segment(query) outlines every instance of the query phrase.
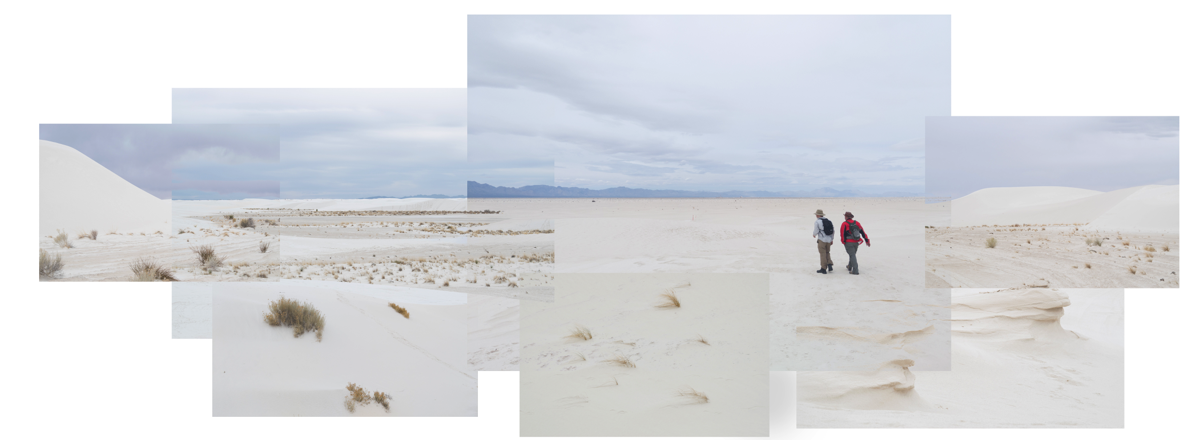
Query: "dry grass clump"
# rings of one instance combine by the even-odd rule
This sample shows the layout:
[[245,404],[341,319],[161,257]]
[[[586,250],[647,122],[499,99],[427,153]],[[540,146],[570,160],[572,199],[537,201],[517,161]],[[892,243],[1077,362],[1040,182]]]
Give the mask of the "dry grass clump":
[[664,301],[655,307],[662,308],[680,308],[680,303],[674,290],[675,289],[669,289],[664,293],[660,294],[660,297],[664,299]]
[[237,225],[240,228],[255,228],[256,226],[255,222],[253,218],[246,218],[240,220]]
[[394,303],[387,304],[392,308],[398,313],[405,317],[406,319],[410,318],[409,312],[405,308],[398,305]]
[[1086,242],[1089,246],[1098,246],[1098,247],[1103,245],[1102,239],[1100,238],[1090,238],[1086,240]]
[[678,392],[678,395],[693,401],[693,403],[708,403],[709,400],[706,394],[702,392],[700,392],[689,386],[685,387]]
[[705,345],[710,345],[710,344],[703,336],[699,336],[698,334],[698,339],[697,337],[696,341]]
[[269,251],[271,243],[267,242],[263,241],[265,242],[260,242],[258,247],[260,251],[260,253],[266,253]]
[[988,237],[985,243],[987,248],[994,248],[997,244],[997,240],[993,237]]
[[1093,267],[1091,265],[1090,263],[1085,263],[1085,268],[1089,269]]
[[1148,252],[1156,252],[1157,250],[1154,246],[1150,245],[1147,245],[1142,249]]
[[572,331],[566,338],[571,339],[577,339],[586,341],[592,339],[592,334],[589,329],[585,327],[577,325]]
[[56,244],[63,248],[73,248],[73,246],[70,242],[68,236],[65,231],[60,230],[59,232],[53,239]]
[[210,245],[200,245],[202,246],[190,248],[196,254],[201,266],[206,270],[210,271],[224,264],[224,258],[218,256],[215,252],[215,248]]
[[1137,272],[1137,270],[1135,266],[1130,266],[1129,268],[1128,266],[1128,271],[1132,274],[1136,274]]
[[269,302],[269,313],[264,313],[264,321],[272,326],[288,326],[293,327],[295,338],[308,331],[315,331],[318,342],[322,340],[325,318],[312,304],[291,300],[281,296],[279,300]]
[[636,368],[635,363],[626,356],[618,354],[611,358],[604,361],[606,363],[617,366],[621,367],[630,368]]
[[130,267],[134,274],[133,281],[177,281],[170,268],[159,264],[152,259],[140,258],[131,263]]
[[349,383],[346,389],[352,393],[345,398],[345,406],[349,412],[353,413],[357,406],[365,406],[373,403],[377,403],[384,407],[385,411],[390,412],[390,402],[391,396],[385,393],[376,391],[372,393],[353,383]]
[[1170,247],[1168,244],[1164,244],[1162,247],[1163,248],[1163,252],[1168,252],[1170,251]]
[[78,233],[77,236],[78,239],[89,239],[96,240],[98,234],[98,230],[91,230],[89,231],[83,231]]
[[60,254],[51,254],[43,249],[39,249],[39,272],[40,278],[53,278],[59,275],[64,265]]

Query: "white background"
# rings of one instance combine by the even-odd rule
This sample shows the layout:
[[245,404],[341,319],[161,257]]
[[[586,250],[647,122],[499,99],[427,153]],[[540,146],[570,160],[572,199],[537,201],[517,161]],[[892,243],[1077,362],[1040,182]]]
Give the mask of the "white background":
[[[3,371],[0,437],[230,438],[515,438],[518,433],[518,373],[483,373],[480,377],[480,418],[417,419],[211,418],[211,342],[170,340],[170,290],[167,284],[103,283],[37,283],[32,266],[38,207],[36,143],[39,123],[169,123],[172,87],[466,87],[466,15],[493,13],[665,13],[952,14],[953,115],[1181,115],[1183,272],[1195,274],[1190,248],[1195,210],[1191,134],[1197,130],[1197,16],[1181,2],[1094,2],[1011,1],[983,3],[923,1],[858,1],[852,6],[794,6],[789,2],[702,2],[608,1],[589,7],[546,1],[402,3],[396,2],[196,2],[169,6],[166,2],[6,2],[0,9],[0,97],[4,187],[11,202],[4,204],[4,278],[11,281],[0,295],[0,367]],[[772,373],[772,438],[961,438],[1165,438],[1194,436],[1197,411],[1197,295],[1189,274],[1179,290],[1128,290],[1126,302],[1126,413],[1124,430],[971,430],[795,430],[795,374]]]

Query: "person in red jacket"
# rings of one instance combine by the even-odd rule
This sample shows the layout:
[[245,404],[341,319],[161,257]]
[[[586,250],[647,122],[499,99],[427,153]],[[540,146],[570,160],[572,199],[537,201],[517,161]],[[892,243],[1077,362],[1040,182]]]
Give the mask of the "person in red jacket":
[[850,212],[844,212],[845,221],[841,225],[840,229],[841,233],[841,241],[845,247],[849,257],[849,263],[846,267],[850,273],[856,275],[860,274],[856,255],[859,245],[864,242],[870,248],[870,241],[861,224],[854,219],[854,215]]

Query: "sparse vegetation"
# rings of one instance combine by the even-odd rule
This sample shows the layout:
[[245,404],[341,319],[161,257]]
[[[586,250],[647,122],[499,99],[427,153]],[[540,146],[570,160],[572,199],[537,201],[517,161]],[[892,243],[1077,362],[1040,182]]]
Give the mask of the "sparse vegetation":
[[77,236],[78,239],[89,239],[96,240],[98,235],[98,231],[94,230],[84,231],[78,233]]
[[678,392],[679,396],[686,398],[693,401],[693,403],[708,403],[709,399],[705,393],[700,392],[689,386],[682,389]]
[[1103,245],[1102,239],[1100,238],[1090,238],[1086,240],[1086,242],[1089,246],[1098,246],[1098,247]]
[[40,278],[56,278],[60,273],[64,265],[60,254],[51,254],[43,249],[39,249],[40,253],[39,258],[39,272]]
[[53,239],[56,244],[63,248],[73,248],[73,246],[70,242],[67,233],[64,231],[60,230],[56,236]]
[[993,237],[988,237],[985,243],[986,247],[989,248],[995,248],[997,244],[997,240]]
[[1137,272],[1137,270],[1135,266],[1130,266],[1128,269],[1128,271],[1132,274],[1136,274]]
[[310,303],[302,303],[281,296],[279,300],[269,302],[269,313],[264,313],[264,321],[272,326],[286,326],[293,327],[295,338],[308,331],[315,331],[318,342],[322,340],[325,317]]
[[1090,263],[1085,263],[1085,268],[1089,269],[1093,268],[1092,267]]
[[256,226],[255,221],[252,217],[239,220],[237,226],[240,228],[255,228]]
[[699,334],[697,340],[695,341],[705,345],[710,345],[710,344],[703,336],[699,336]]
[[264,242],[260,242],[258,247],[260,251],[260,253],[266,253],[269,251],[271,243],[270,242],[262,241]]
[[215,248],[210,245],[201,245],[201,246],[190,248],[196,254],[200,264],[206,271],[211,271],[224,264],[224,258],[218,256],[215,252]]
[[1142,249],[1148,252],[1156,252],[1157,250],[1154,246],[1150,245],[1147,245]]
[[387,304],[392,308],[398,313],[405,317],[406,319],[410,318],[409,312],[405,308],[398,305],[394,303]]
[[592,339],[592,334],[589,329],[585,327],[577,325],[567,337],[569,339],[578,339],[586,341]]
[[635,363],[629,358],[625,355],[618,354],[609,359],[604,361],[606,363],[617,366],[621,367],[630,368],[636,368]]
[[1170,251],[1170,247],[1168,244],[1164,244],[1162,247],[1163,248],[1163,252],[1168,252]]
[[388,412],[390,412],[390,402],[391,396],[385,393],[377,391],[372,393],[353,383],[349,383],[346,388],[351,394],[345,398],[344,404],[348,411],[353,413],[357,406],[365,406],[374,403],[378,403]]
[[679,308],[680,304],[679,300],[676,294],[673,289],[669,289],[664,293],[660,294],[660,296],[664,301],[655,307],[662,308]]
[[177,281],[170,268],[159,264],[152,259],[144,258],[140,258],[131,263],[130,268],[134,274],[133,281]]

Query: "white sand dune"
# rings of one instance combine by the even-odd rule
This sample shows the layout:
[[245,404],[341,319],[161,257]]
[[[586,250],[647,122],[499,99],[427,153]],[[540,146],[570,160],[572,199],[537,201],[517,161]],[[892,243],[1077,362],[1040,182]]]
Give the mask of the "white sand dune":
[[1124,426],[1123,292],[1118,289],[1018,289],[990,292],[954,290],[953,301],[952,371],[914,372],[898,362],[884,363],[874,372],[800,372],[797,377],[798,425],[802,428],[874,427],[887,428],[1046,428],[1050,427],[1119,428]]
[[[409,310],[411,319],[404,318],[389,307],[386,300],[345,291],[334,291],[301,283],[213,283],[213,416],[476,416],[476,375],[466,361],[467,306],[427,305],[400,303]],[[325,317],[326,323],[321,342],[310,332],[294,338],[291,328],[267,326],[262,317],[269,301],[281,296],[312,303]],[[361,407],[352,414],[344,406],[347,384],[352,382],[369,390],[386,392],[392,396],[390,413],[378,405]]]
[[977,191],[951,202],[952,226],[1006,225],[1013,224],[1085,224],[1091,229],[1137,232],[1179,232],[1179,185],[1147,185],[1106,192],[1064,187],[1032,187],[990,188]]
[[479,294],[470,294],[468,298],[470,313],[470,327],[468,336],[469,354],[468,362],[478,371],[519,371],[520,367],[519,345],[520,339],[520,300],[498,296]]
[[120,232],[151,233],[156,231],[169,232],[171,201],[159,199],[135,186],[75,149],[65,145],[43,140],[39,142],[39,236],[50,235],[61,229],[73,236],[76,232],[95,229],[101,233],[115,230]]
[[[765,436],[768,432],[768,346],[766,318],[768,284],[765,274],[557,274],[554,303],[521,302],[521,436]],[[680,302],[680,308],[659,308],[661,293],[673,288]],[[568,337],[578,324],[590,329],[592,337],[588,340]],[[633,363],[632,369],[609,361],[623,355]],[[681,391],[691,389],[705,394],[707,399],[679,395]]]

